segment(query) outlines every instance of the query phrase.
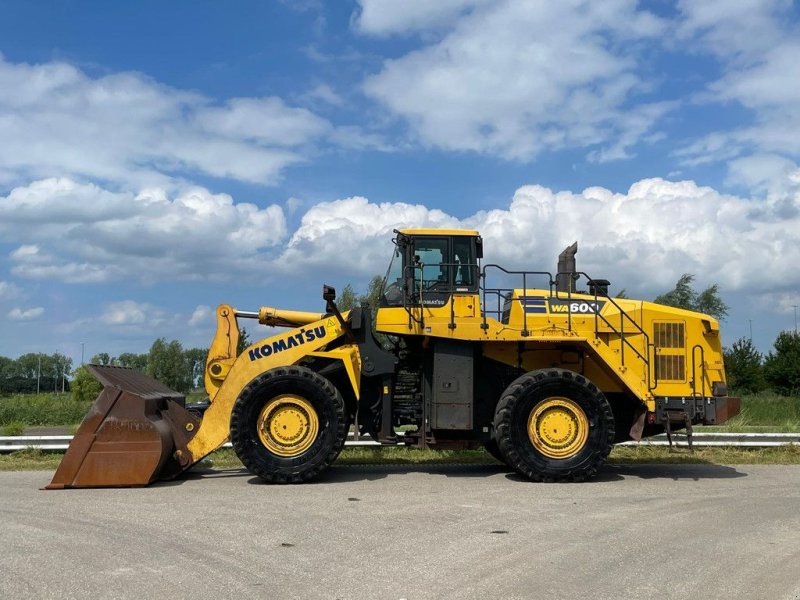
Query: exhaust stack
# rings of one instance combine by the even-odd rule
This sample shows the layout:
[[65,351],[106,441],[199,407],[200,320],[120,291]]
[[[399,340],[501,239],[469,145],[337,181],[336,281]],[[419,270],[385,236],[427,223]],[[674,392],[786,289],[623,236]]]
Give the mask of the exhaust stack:
[[578,278],[577,274],[575,255],[578,249],[578,243],[576,241],[559,254],[558,260],[556,280],[556,288],[558,292],[568,293],[576,291],[574,286],[575,282]]

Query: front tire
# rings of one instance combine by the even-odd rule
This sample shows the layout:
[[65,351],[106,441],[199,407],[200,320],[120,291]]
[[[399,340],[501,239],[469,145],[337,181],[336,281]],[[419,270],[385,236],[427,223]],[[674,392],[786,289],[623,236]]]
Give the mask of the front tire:
[[238,457],[250,472],[270,483],[300,483],[316,477],[333,463],[343,448],[347,432],[347,419],[344,402],[340,393],[330,381],[310,369],[298,366],[276,368],[259,375],[242,390],[232,410],[230,425],[231,443]]
[[613,413],[607,400],[600,390],[582,375],[564,369],[546,369],[531,372],[519,377],[504,391],[496,410],[494,424],[498,446],[508,465],[531,481],[581,481],[593,477],[606,460],[611,449],[615,434]]

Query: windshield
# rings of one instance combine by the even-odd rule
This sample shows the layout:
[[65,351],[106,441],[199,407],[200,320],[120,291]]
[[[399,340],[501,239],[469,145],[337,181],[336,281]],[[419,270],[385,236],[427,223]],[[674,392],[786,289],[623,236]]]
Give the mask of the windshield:
[[394,252],[385,278],[384,279],[381,292],[380,303],[383,306],[403,306],[403,283],[402,279],[403,275],[403,262],[401,253],[398,246]]

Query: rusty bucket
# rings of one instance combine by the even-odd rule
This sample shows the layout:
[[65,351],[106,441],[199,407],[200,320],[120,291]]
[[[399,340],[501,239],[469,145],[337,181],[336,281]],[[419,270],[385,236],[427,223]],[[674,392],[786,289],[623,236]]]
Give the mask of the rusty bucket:
[[45,489],[146,486],[156,480],[172,478],[190,466],[187,454],[182,450],[197,430],[200,420],[186,409],[184,396],[153,379],[129,368],[109,366],[87,365],[88,370],[105,386],[77,431],[50,484]]

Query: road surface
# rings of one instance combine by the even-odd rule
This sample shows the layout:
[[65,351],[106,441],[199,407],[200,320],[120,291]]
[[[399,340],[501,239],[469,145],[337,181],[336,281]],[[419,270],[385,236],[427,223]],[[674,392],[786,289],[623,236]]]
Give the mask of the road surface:
[[268,486],[241,470],[202,471],[182,480],[139,489],[39,491],[52,474],[45,472],[0,473],[0,598],[29,599],[59,598],[102,599],[180,598],[359,599],[492,598],[496,599],[739,598],[800,600],[800,466],[631,465],[607,467],[596,481],[579,484],[536,484],[523,481],[496,466],[440,466],[414,468],[394,466],[335,467],[316,483],[297,486]]

